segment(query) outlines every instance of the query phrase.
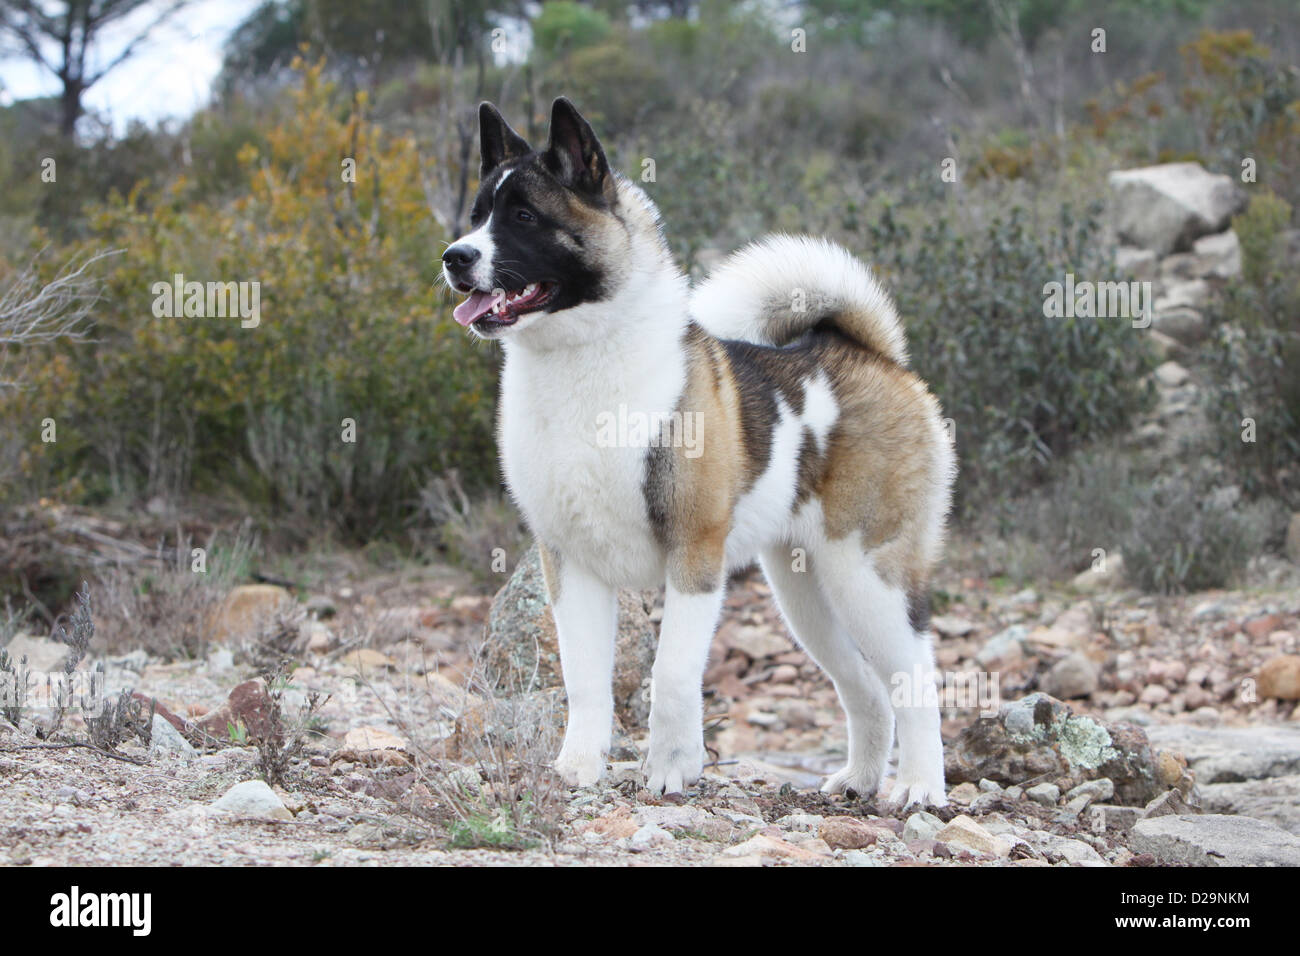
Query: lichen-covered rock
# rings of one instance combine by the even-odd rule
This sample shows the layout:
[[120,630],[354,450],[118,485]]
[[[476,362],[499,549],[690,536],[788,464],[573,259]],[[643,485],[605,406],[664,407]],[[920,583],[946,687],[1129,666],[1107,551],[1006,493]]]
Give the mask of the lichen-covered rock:
[[[514,694],[563,687],[556,630],[535,544],[525,554],[508,583],[498,592],[491,605],[479,657],[484,678],[503,694]],[[622,590],[619,597],[618,630],[613,688],[616,714],[625,729],[643,728],[648,718],[649,702],[646,690],[657,642],[657,630],[650,617],[651,597],[646,593]]]
[[975,782],[985,778],[1007,786],[1031,783],[1037,778],[1070,788],[1088,780],[1109,778],[1115,785],[1115,802],[1128,805],[1144,805],[1159,793],[1150,745],[1142,728],[1129,724],[1104,724],[1093,718],[1074,714],[1066,704],[1040,692],[1003,705],[996,717],[979,717],[946,751],[946,775],[949,783]]

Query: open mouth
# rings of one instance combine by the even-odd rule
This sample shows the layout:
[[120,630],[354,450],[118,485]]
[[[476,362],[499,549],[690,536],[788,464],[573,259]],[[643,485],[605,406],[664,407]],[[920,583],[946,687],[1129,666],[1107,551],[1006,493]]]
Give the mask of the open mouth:
[[544,308],[553,298],[558,287],[555,282],[528,283],[523,289],[514,292],[499,290],[491,292],[471,290],[468,298],[454,309],[453,316],[458,323],[466,327],[474,325],[481,329],[505,327],[514,324],[521,316]]

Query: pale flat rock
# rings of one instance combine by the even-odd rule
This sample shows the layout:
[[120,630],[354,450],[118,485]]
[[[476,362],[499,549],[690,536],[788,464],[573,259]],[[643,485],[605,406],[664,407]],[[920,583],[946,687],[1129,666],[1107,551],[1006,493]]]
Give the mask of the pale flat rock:
[[1264,820],[1300,836],[1300,773],[1267,779],[1198,785],[1202,806],[1209,813],[1242,815]]
[[25,656],[29,672],[51,672],[62,671],[69,649],[65,644],[46,638],[41,638],[20,634],[11,639],[10,643],[5,648],[16,668]]
[[1153,748],[1177,751],[1186,757],[1199,785],[1260,779],[1300,773],[1300,726],[1260,726],[1244,728],[1206,728],[1180,724],[1153,724],[1145,729]]
[[1300,866],[1300,838],[1273,824],[1250,817],[1218,814],[1163,816],[1141,820],[1131,830],[1130,848],[1137,853],[1151,853],[1160,863],[1199,866]]
[[362,752],[391,749],[396,750],[405,750],[409,744],[405,739],[380,728],[368,726],[361,726],[348,731],[342,742],[342,749]]

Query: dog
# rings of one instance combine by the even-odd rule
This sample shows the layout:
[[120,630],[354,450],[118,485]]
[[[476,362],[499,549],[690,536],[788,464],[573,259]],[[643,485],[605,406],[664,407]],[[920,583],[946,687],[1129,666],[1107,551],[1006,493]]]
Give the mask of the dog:
[[566,98],[553,101],[547,145],[536,150],[487,102],[479,108],[481,170],[468,231],[442,254],[444,279],[466,299],[452,313],[461,327],[504,348],[497,435],[506,483],[536,539],[557,633],[568,706],[568,726],[554,766],[570,785],[589,786],[603,776],[613,728],[612,677],[619,587],[665,587],[664,615],[652,673],[646,784],[653,793],[680,792],[700,778],[704,765],[702,679],[730,573],[758,562],[798,643],[832,679],[847,717],[848,760],[822,790],[872,797],[883,784],[896,729],[900,758],[888,801],[901,806],[946,804],[939,713],[932,686],[899,695],[897,683],[934,672],[927,583],[942,546],[956,462],[938,402],[909,366],[905,333],[891,299],[862,262],[828,240],[784,235],[769,236],[735,253],[693,290],[673,260],[656,207],[641,188],[611,169],[591,126]]

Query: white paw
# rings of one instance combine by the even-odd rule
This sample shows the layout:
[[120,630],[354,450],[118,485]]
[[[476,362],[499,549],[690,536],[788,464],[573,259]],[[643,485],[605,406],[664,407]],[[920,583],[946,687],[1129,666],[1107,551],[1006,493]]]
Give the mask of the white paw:
[[687,744],[671,747],[656,747],[652,739],[645,765],[646,787],[652,794],[659,795],[665,793],[683,793],[686,787],[696,782],[702,774],[705,754],[702,742],[692,745]]
[[821,792],[828,794],[840,794],[851,790],[861,798],[869,799],[875,795],[880,783],[880,773],[875,770],[849,766],[830,776],[821,788]]
[[895,782],[886,803],[896,808],[921,807],[944,807],[948,803],[942,779],[938,781],[899,777]]
[[566,744],[562,748],[554,763],[554,768],[569,786],[584,787],[594,786],[603,776],[606,768],[605,754],[599,749],[585,749],[571,748]]

